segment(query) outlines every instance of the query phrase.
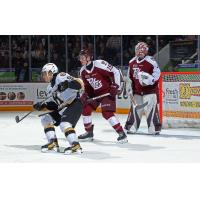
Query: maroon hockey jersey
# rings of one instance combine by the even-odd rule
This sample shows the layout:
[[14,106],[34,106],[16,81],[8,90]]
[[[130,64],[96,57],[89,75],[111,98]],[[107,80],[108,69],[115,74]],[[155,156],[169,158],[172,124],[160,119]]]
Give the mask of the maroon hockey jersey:
[[[128,77],[131,79],[132,83],[132,88],[133,94],[137,94],[141,95],[145,94],[158,93],[158,82],[160,75],[160,70],[158,65],[154,58],[150,56],[145,56],[140,62],[137,57],[132,58],[129,63],[128,73]],[[153,85],[143,86],[140,83],[138,77],[138,73],[143,71],[153,76],[155,82]]]
[[93,65],[91,69],[92,70],[88,70],[87,71],[86,66],[83,66],[80,71],[80,76],[84,83],[85,89],[85,90],[91,98],[92,97],[98,96],[109,92],[110,90],[110,85],[114,83],[120,86],[120,73],[118,69],[111,65],[107,62],[103,60],[95,60],[94,62],[93,60]]

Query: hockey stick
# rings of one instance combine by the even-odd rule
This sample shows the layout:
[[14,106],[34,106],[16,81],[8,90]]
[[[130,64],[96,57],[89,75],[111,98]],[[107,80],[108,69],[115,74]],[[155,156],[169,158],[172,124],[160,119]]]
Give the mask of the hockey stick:
[[[67,101],[67,102],[62,103],[58,108],[57,110],[44,113],[38,115],[38,117],[45,116],[43,115],[50,114],[56,111],[57,112],[61,111],[62,109],[71,103],[72,102]],[[105,93],[105,94],[92,98],[88,99],[87,102],[89,103],[95,100],[103,97],[108,96],[111,94],[109,93]]]
[[16,124],[17,123],[18,123],[28,116],[30,114],[35,111],[31,111],[25,115],[20,119],[18,115],[15,117]]
[[[17,123],[19,123],[21,121],[33,112],[36,110],[33,110],[31,111],[25,115],[20,119],[18,115],[15,117],[16,124]],[[43,103],[47,100],[51,98],[53,96],[50,96],[48,97],[42,101],[40,102]]]
[[143,108],[148,105],[148,102],[142,103],[144,104],[138,104],[140,105],[137,104],[135,99],[131,91],[130,92],[130,88],[127,92],[126,86],[127,88],[127,85],[131,83],[128,83],[128,79],[123,81],[125,82],[124,95],[128,96],[126,94],[128,93],[130,97],[133,107],[134,108],[137,110],[139,110]]
[[64,102],[61,104],[60,105],[57,110],[54,110],[49,112],[43,113],[38,115],[38,117],[44,116],[44,115],[52,113],[56,111],[57,112],[61,111],[61,110],[70,104],[75,100],[73,99],[69,99],[68,101]]
[[130,97],[133,107],[137,110],[141,109],[148,105],[148,102],[142,103],[144,104],[138,104],[140,105],[137,104],[135,99],[133,95],[131,94],[130,93]]
[[87,100],[88,103],[90,103],[95,100],[105,97],[110,95],[110,93],[105,93],[105,94],[95,97],[88,99]]

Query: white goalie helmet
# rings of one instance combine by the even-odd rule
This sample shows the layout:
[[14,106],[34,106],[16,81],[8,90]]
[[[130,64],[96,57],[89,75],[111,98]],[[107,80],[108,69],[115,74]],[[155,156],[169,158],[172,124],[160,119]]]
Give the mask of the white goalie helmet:
[[42,69],[42,73],[46,72],[49,73],[47,72],[52,72],[53,74],[58,73],[58,67],[53,63],[48,63],[44,65]]

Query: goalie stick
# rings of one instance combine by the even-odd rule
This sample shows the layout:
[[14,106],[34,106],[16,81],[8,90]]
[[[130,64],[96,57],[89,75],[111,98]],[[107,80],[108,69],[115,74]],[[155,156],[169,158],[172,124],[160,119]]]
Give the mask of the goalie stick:
[[[29,112],[20,119],[18,115],[15,117],[16,124],[17,123],[18,123],[24,119],[33,112],[36,110],[33,110]],[[51,98],[53,96],[50,96],[48,97],[42,101],[40,102],[43,103],[47,100]]]
[[146,105],[147,107],[148,102],[142,103],[144,104],[138,104],[140,105],[137,104],[134,97],[132,93],[128,91],[127,93],[127,89],[126,91],[127,84],[127,80],[124,80],[124,77],[120,69],[120,74],[122,78],[124,83],[124,87],[123,96],[128,97],[127,94],[128,92],[129,95],[134,109],[135,107],[135,110],[138,110],[144,108]]
[[133,106],[135,109],[136,110],[142,109],[143,108],[148,105],[148,102],[142,103],[144,104],[138,104],[140,105],[137,104],[133,95],[131,94],[130,93],[130,98]]

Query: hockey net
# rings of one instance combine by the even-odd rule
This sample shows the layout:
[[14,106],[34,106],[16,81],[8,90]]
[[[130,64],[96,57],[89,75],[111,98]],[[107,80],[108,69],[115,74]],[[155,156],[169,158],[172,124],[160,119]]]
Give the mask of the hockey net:
[[200,127],[200,72],[163,72],[161,76],[160,83],[160,111],[163,128],[173,128],[188,127],[195,128]]

